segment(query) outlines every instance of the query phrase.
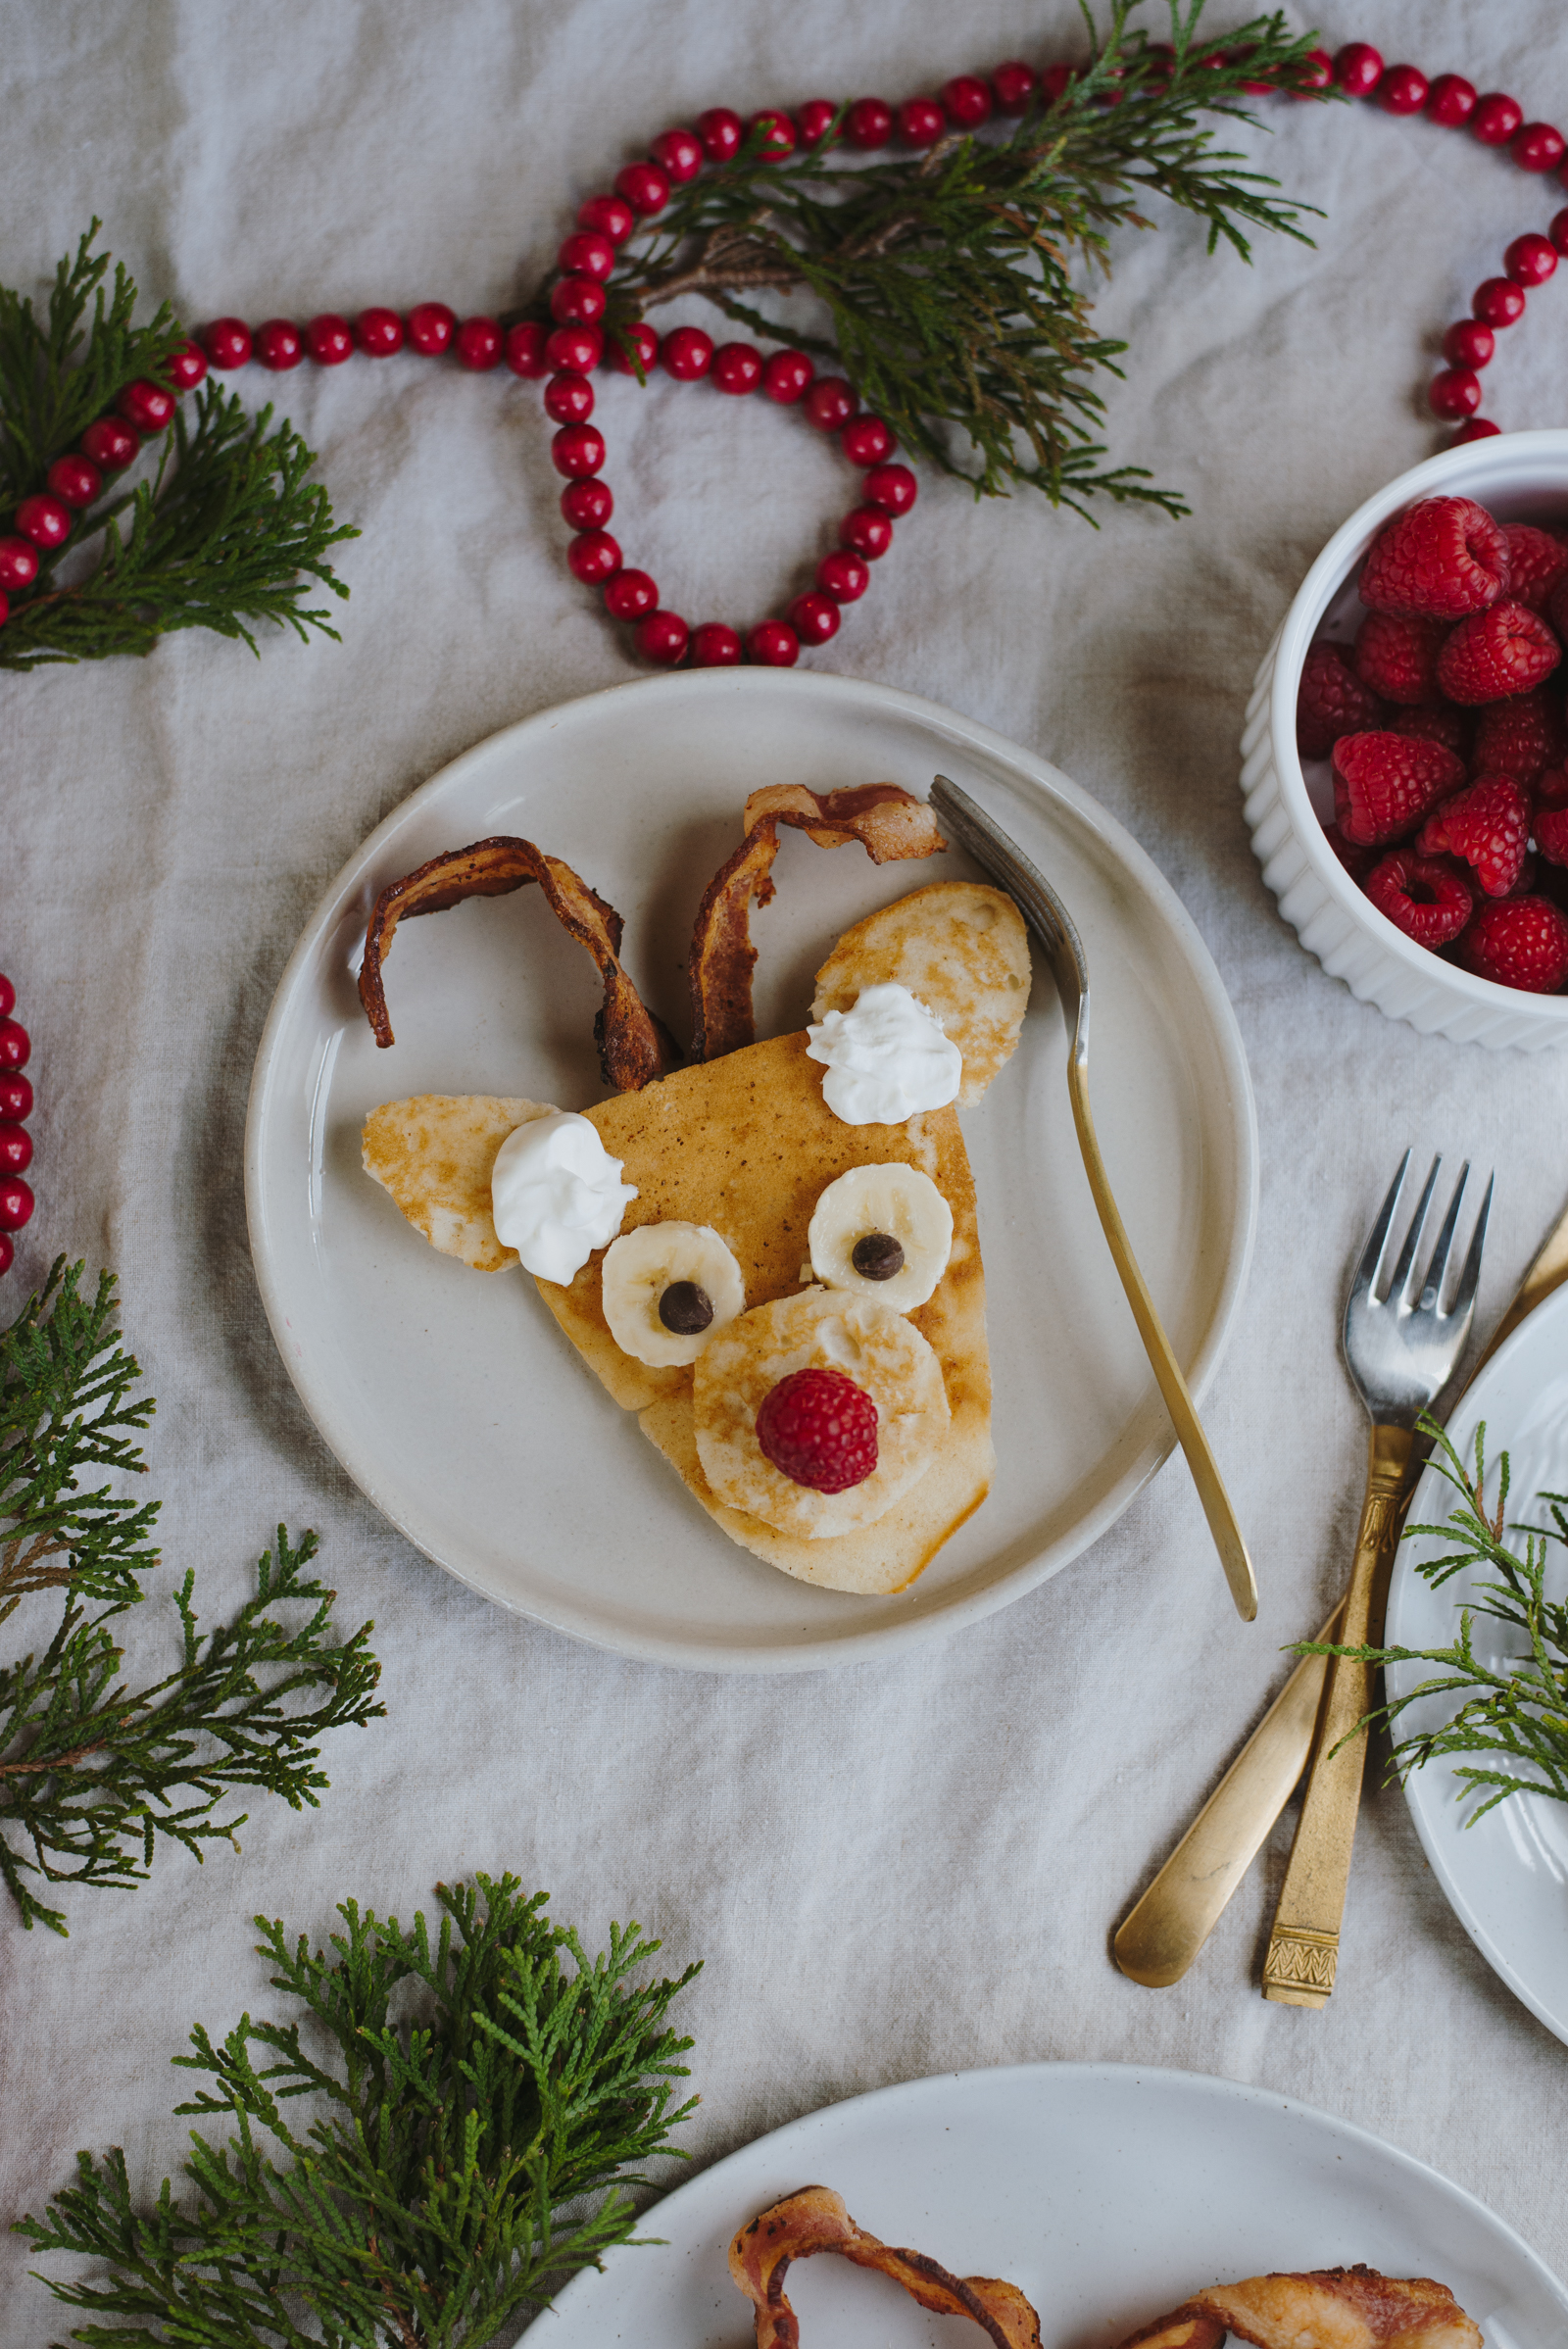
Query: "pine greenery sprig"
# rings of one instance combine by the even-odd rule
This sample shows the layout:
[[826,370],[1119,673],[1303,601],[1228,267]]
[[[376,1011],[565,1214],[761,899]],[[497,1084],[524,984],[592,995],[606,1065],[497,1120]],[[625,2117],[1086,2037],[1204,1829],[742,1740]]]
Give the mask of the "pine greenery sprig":
[[[1081,500],[1092,493],[1187,512],[1178,494],[1151,486],[1145,467],[1104,465],[1100,370],[1118,376],[1125,344],[1096,335],[1084,273],[1109,269],[1111,231],[1152,225],[1139,208],[1152,194],[1207,220],[1210,252],[1222,241],[1250,260],[1249,231],[1267,228],[1309,243],[1299,221],[1312,207],[1271,193],[1277,186],[1200,122],[1202,113],[1252,122],[1244,101],[1250,89],[1298,87],[1315,35],[1291,36],[1282,15],[1261,16],[1212,42],[1197,37],[1203,0],[1170,0],[1171,43],[1163,54],[1128,24],[1137,0],[1113,0],[1108,28],[1085,67],[1054,105],[1032,112],[1002,142],[952,132],[921,158],[868,166],[834,159],[835,127],[817,148],[770,162],[759,129],[734,160],[674,190],[667,206],[622,250],[609,284],[608,329],[636,364],[625,328],[653,305],[696,292],[767,339],[837,358],[865,403],[893,425],[906,452],[996,496],[1023,483],[1090,517]],[[759,291],[812,293],[827,314],[825,334],[761,316],[746,297]],[[549,279],[528,315],[547,316]]]
[[[610,1950],[589,1962],[575,1933],[546,1920],[546,1894],[521,1897],[518,1878],[478,1876],[475,1885],[437,1886],[442,1921],[433,1945],[421,1912],[409,1932],[344,1901],[330,1955],[287,1940],[282,1924],[257,1917],[274,1984],[303,2007],[323,2064],[301,2042],[301,2023],[241,2022],[216,2044],[200,2026],[176,2063],[213,2080],[177,2112],[232,2119],[236,2129],[219,2142],[193,2129],[187,2171],[196,2202],[177,2208],[168,2178],[153,2208],[137,2208],[122,2153],[79,2154],[76,2182],[54,2195],[46,2218],[16,2223],[37,2251],[78,2254],[108,2266],[108,2283],[43,2281],[66,2306],[139,2321],[135,2331],[82,2326],[72,2337],[86,2341],[177,2339],[207,2349],[304,2349],[308,2341],[406,2349],[473,2349],[614,2245],[636,2239],[629,2169],[662,2150],[697,2099],[669,2110],[691,2042],[666,2027],[668,2006],[699,1971],[634,1984],[627,1979],[661,1948],[634,1924],[612,1930]],[[283,2105],[302,2096],[318,2103],[309,2128],[292,2127]]]
[[[152,478],[101,499],[79,516],[62,548],[42,554],[36,580],[12,595],[10,616],[0,631],[0,667],[25,670],[47,663],[149,653],[164,634],[198,625],[257,647],[250,623],[285,623],[307,641],[312,627],[334,637],[324,608],[306,605],[314,583],[341,599],[349,593],[325,560],[331,547],[359,533],[334,521],[324,487],[308,479],[315,456],[285,419],[272,431],[270,407],[249,418],[237,398],[209,381],[196,396],[194,426],[178,408]],[[0,531],[23,499],[45,488],[49,464],[70,450],[126,382],[155,377],[187,337],[166,303],[146,328],[131,324],[137,291],[122,266],[116,266],[113,293],[105,296],[109,256],[91,251],[100,223],[95,220],[71,260],[60,262],[43,320],[17,292],[0,286]],[[61,574],[61,562],[99,541],[96,563],[86,578]]]
[[[1448,1646],[1431,1649],[1346,1647],[1324,1642],[1302,1643],[1295,1652],[1351,1656],[1372,1665],[1424,1664],[1439,1671],[1366,1718],[1393,1726],[1409,1705],[1431,1697],[1462,1695],[1465,1700],[1443,1725],[1395,1743],[1392,1774],[1401,1779],[1436,1758],[1482,1754],[1501,1757],[1497,1763],[1456,1766],[1461,1801],[1475,1800],[1467,1828],[1512,1794],[1536,1792],[1568,1802],[1568,1603],[1546,1597],[1544,1587],[1549,1542],[1568,1545],[1568,1494],[1542,1492],[1537,1500],[1549,1507],[1553,1528],[1533,1527],[1505,1517],[1510,1479],[1509,1455],[1500,1454],[1496,1507],[1489,1513],[1484,1499],[1486,1423],[1476,1429],[1472,1474],[1440,1425],[1423,1414],[1419,1427],[1436,1442],[1435,1466],[1461,1496],[1445,1525],[1408,1525],[1403,1538],[1430,1537],[1455,1540],[1456,1547],[1417,1566],[1435,1590],[1467,1567],[1489,1569],[1494,1578],[1477,1584],[1473,1601],[1461,1607],[1459,1635]],[[1477,1615],[1503,1624],[1524,1637],[1523,1652],[1494,1669],[1476,1654],[1471,1629]],[[1504,1538],[1523,1536],[1523,1552]]]
[[38,1921],[65,1935],[65,1913],[42,1903],[27,1880],[127,1887],[146,1879],[160,1835],[202,1858],[204,1842],[234,1839],[247,1815],[220,1821],[211,1815],[231,1787],[256,1787],[312,1808],[328,1780],[317,1766],[324,1733],[384,1714],[372,1697],[381,1668],[368,1645],[371,1623],[339,1644],[329,1616],[335,1593],[307,1571],[318,1546],[311,1533],[293,1547],[283,1527],[259,1563],[257,1589],[229,1624],[201,1635],[188,1571],[173,1597],[181,1628],[181,1657],[174,1670],[143,1688],[128,1688],[109,1623],[146,1596],[140,1583],[160,1555],[148,1542],[161,1504],[133,1502],[102,1483],[82,1488],[84,1471],[144,1472],[146,1463],[132,1434],[148,1425],[154,1401],[133,1392],[140,1368],[119,1344],[112,1274],[102,1273],[91,1300],[80,1294],[81,1267],[61,1260],[0,1341],[0,1622],[28,1596],[58,1590],[63,1613],[46,1647],[0,1666],[0,1873],[28,1928]]

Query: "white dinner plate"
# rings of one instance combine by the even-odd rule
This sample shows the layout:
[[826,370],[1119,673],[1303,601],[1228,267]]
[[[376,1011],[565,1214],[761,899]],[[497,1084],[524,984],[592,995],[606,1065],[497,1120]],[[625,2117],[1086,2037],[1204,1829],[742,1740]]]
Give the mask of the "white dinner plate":
[[[1410,1775],[1405,1791],[1418,1833],[1445,1894],[1481,1952],[1520,1999],[1561,2039],[1568,2042],[1568,1805],[1548,1797],[1513,1795],[1472,1826],[1464,1824],[1477,1806],[1459,1803],[1460,1783],[1449,1763],[1440,1758]],[[1509,1517],[1534,1526],[1552,1522],[1536,1498],[1543,1490],[1568,1493],[1568,1291],[1565,1286],[1533,1311],[1476,1378],[1449,1423],[1448,1436],[1469,1467],[1477,1426],[1485,1420],[1487,1458],[1510,1452]],[[1420,1559],[1445,1556],[1454,1543],[1421,1536],[1402,1542],[1391,1588],[1386,1631],[1390,1644],[1425,1649],[1446,1646],[1458,1636],[1460,1606],[1487,1575],[1469,1567],[1435,1590],[1416,1570]],[[1451,1487],[1429,1465],[1413,1494],[1408,1523],[1444,1525],[1459,1498]],[[1492,1666],[1520,1651],[1521,1636],[1477,1616],[1472,1637],[1478,1656]],[[1433,1697],[1411,1706],[1397,1725],[1400,1737],[1443,1723],[1463,1700]],[[1548,1553],[1546,1591],[1556,1599],[1568,1594],[1568,1559],[1555,1540]],[[1433,1675],[1429,1668],[1401,1665],[1391,1672],[1391,1693],[1401,1694]],[[1486,1494],[1494,1505],[1497,1487],[1494,1467],[1488,1472]]]
[[[1257,2275],[1364,2263],[1391,2276],[1432,2276],[1448,2285],[1493,2349],[1560,2349],[1568,2326],[1568,2293],[1511,2229],[1458,2185],[1369,2133],[1271,2092],[1220,2080],[1126,2065],[1046,2064],[948,2075],[892,2086],[805,2117],[739,2150],[658,2203],[643,2222],[654,2246],[619,2250],[570,2283],[526,2336],[535,2349],[743,2349],[753,2338],[749,2305],[727,2275],[727,2246],[736,2229],[771,2202],[811,2182],[835,2188],[859,2226],[889,2242],[918,2249],[955,2274],[1007,2277],[1039,2311],[1043,2349],[1107,2349],[1201,2288]],[[968,2321],[924,2315],[894,2282],[830,2255],[792,2266],[785,2286],[810,2349],[957,2349],[980,2337]]]
[[[1019,1052],[963,1124],[975,1170],[988,1286],[998,1474],[990,1498],[906,1594],[883,1598],[821,1591],[755,1560],[720,1534],[571,1351],[524,1275],[480,1275],[430,1248],[360,1167],[361,1123],[379,1101],[430,1092],[517,1095],[580,1110],[604,1097],[590,1032],[600,994],[591,966],[531,889],[404,925],[386,969],[395,1047],[377,1052],[356,996],[354,972],[376,891],[439,851],[494,834],[521,834],[567,860],[625,916],[625,959],[649,1000],[685,1039],[684,958],[701,891],[736,844],[750,789],[800,780],[822,790],[891,779],[923,796],[940,768],[986,804],[1058,886],[1084,936],[1095,990],[1093,1092],[1101,1139],[1134,1246],[1196,1392],[1212,1372],[1243,1288],[1256,1214],[1256,1118],[1237,1025],[1205,948],[1174,894],[1125,831],[1057,770],[983,728],[908,695],[830,675],[740,670],[688,673],[609,690],[527,719],[464,755],[394,809],[330,886],[284,971],[258,1053],[246,1138],[247,1205],[259,1284],[280,1351],[318,1430],[360,1487],[425,1553],[499,1603],[624,1654],[687,1666],[757,1671],[849,1662],[984,1615],[1056,1571],[1109,1526],[1171,1451],[1174,1439],[1099,1228],[1069,1117],[1062,1020],[1049,976],[1039,972]],[[755,915],[760,1035],[804,1025],[815,969],[847,924],[932,879],[972,873],[962,856],[875,868],[855,846],[827,854],[790,833],[778,856],[776,902]]]

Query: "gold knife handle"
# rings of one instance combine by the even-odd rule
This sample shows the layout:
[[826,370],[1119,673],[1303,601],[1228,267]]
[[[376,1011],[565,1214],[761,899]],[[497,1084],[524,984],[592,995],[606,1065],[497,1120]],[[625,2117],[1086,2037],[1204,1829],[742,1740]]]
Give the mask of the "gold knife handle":
[[[1373,1673],[1363,1662],[1340,1656],[1331,1660],[1317,1748],[1265,1961],[1262,1996],[1275,2002],[1321,2008],[1334,1988],[1340,1933],[1364,1772],[1366,1730],[1356,1728],[1371,1707]],[[1400,1521],[1399,1498],[1414,1439],[1412,1430],[1375,1424],[1370,1435],[1367,1486],[1341,1637],[1346,1645],[1358,1646],[1380,1641],[1389,1576]]]

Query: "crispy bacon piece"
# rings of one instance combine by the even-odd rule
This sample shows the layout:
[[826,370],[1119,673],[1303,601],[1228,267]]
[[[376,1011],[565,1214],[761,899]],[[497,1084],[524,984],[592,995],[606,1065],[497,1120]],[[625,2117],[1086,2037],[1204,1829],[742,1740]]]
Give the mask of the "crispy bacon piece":
[[917,2251],[887,2246],[856,2225],[838,2193],[817,2184],[801,2190],[766,2209],[735,2235],[728,2260],[733,2280],[755,2305],[757,2349],[799,2349],[799,2323],[783,2291],[785,2274],[792,2260],[829,2251],[890,2276],[927,2310],[968,2317],[999,2349],[1039,2349],[1040,2335],[1037,2314],[1018,2289],[1004,2280],[981,2277],[957,2278]]
[[604,1002],[593,1028],[605,1081],[620,1092],[632,1092],[680,1065],[683,1057],[666,1029],[646,1006],[618,958],[623,926],[620,915],[580,879],[573,869],[520,837],[496,836],[458,850],[444,852],[379,892],[369,919],[358,991],[379,1047],[388,1048],[395,1041],[385,1001],[382,968],[400,920],[447,909],[472,897],[504,895],[537,881],[556,919],[590,954],[604,981]]
[[1121,2349],[1217,2349],[1228,2333],[1257,2349],[1484,2349],[1482,2332],[1458,2306],[1447,2287],[1427,2278],[1394,2279],[1359,2265],[1298,2275],[1273,2274],[1200,2292],[1180,2308],[1129,2337]]
[[894,784],[876,784],[817,796],[803,786],[771,786],[753,793],[746,802],[744,842],[713,878],[700,905],[688,963],[693,1006],[693,1060],[712,1059],[756,1041],[751,989],[756,953],[749,936],[750,902],[766,905],[774,894],[771,876],[780,823],[805,831],[818,846],[832,849],[858,839],[875,863],[933,856],[947,848],[928,806]]

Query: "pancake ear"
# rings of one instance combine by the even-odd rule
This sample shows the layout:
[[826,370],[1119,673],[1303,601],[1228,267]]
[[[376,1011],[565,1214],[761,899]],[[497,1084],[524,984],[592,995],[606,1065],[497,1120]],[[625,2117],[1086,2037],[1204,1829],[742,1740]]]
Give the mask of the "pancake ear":
[[1032,970],[1026,927],[1013,901],[1003,891],[977,882],[932,884],[877,911],[845,932],[817,975],[810,1019],[819,1023],[828,1011],[847,1011],[866,987],[888,983],[903,985],[934,1016],[964,1061],[959,1105],[977,1101],[1014,1050],[1029,998]]

